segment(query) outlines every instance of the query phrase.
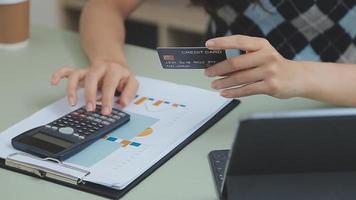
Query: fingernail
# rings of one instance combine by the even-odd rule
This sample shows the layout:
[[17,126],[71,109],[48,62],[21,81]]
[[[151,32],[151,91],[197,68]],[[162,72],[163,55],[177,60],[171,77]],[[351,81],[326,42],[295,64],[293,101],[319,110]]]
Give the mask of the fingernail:
[[210,70],[206,70],[205,73],[206,76],[211,77],[212,76],[212,72]]
[[75,101],[73,97],[69,97],[69,103],[71,106],[75,106]]
[[207,48],[212,47],[216,44],[215,43],[213,40],[208,40],[206,43],[206,47],[209,47]]
[[102,111],[104,115],[109,115],[111,113],[111,109],[110,106],[106,105],[104,105]]
[[88,101],[86,108],[88,112],[90,112],[94,111],[94,108],[93,103],[89,102]]
[[221,94],[221,96],[225,97],[229,97],[229,93],[225,91],[222,91]]

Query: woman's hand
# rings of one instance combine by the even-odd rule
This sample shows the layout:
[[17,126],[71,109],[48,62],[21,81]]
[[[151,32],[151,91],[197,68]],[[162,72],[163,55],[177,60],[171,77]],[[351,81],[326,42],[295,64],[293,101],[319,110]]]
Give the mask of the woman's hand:
[[285,59],[280,55],[266,39],[239,35],[233,35],[235,36],[224,37],[212,39],[206,42],[207,49],[238,49],[247,52],[246,54],[230,58],[206,69],[205,74],[210,77],[220,77],[220,78],[212,82],[212,88],[222,90],[221,95],[227,98],[235,98],[258,94],[265,94],[279,98],[288,98],[297,96],[301,96],[304,91],[304,82],[303,80],[305,72],[302,65],[299,66],[297,62]]
[[102,92],[102,114],[107,115],[111,113],[113,104],[113,99],[116,90],[120,91],[121,95],[119,103],[122,106],[126,106],[135,97],[139,84],[134,75],[129,71],[127,67],[117,63],[102,61],[93,63],[93,65],[85,69],[74,69],[70,67],[64,67],[55,72],[52,77],[51,82],[53,85],[57,85],[61,79],[68,78],[67,92],[69,104],[73,106],[77,103],[77,99],[76,90],[80,87],[84,87],[85,91],[86,109],[89,111],[94,111],[96,104],[96,93],[99,88]]

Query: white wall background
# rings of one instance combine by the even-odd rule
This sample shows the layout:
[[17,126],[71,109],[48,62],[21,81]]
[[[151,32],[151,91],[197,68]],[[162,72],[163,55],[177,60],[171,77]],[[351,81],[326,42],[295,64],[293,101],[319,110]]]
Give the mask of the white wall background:
[[31,23],[33,24],[37,24],[44,25],[50,27],[60,27],[60,13],[58,4],[57,0],[30,0],[31,8]]

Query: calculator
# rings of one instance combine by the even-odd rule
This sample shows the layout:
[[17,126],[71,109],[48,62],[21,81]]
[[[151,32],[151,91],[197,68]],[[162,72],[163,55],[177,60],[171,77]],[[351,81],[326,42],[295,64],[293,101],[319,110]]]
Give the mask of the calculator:
[[114,107],[110,115],[101,115],[101,105],[97,105],[95,112],[87,112],[84,107],[78,109],[50,123],[25,132],[17,136],[12,139],[12,144],[14,148],[43,158],[53,158],[62,161],[74,155],[88,146],[113,130],[118,128],[130,120],[130,115]]

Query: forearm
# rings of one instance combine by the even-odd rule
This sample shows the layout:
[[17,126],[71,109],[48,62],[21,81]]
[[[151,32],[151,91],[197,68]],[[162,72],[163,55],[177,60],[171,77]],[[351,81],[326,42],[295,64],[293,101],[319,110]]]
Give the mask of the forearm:
[[121,8],[115,0],[91,0],[86,6],[81,17],[80,24],[80,31],[82,48],[88,57],[91,63],[94,63],[98,61],[104,61],[120,63],[121,65],[126,66],[126,62],[124,54],[125,32],[124,21],[134,5],[137,4],[137,1],[126,1],[131,5],[122,5]]
[[304,92],[301,96],[334,104],[339,105],[356,106],[356,65],[354,64],[320,63],[322,62],[297,62],[297,64],[304,68],[305,72],[305,77],[301,78],[305,80],[304,83]]

